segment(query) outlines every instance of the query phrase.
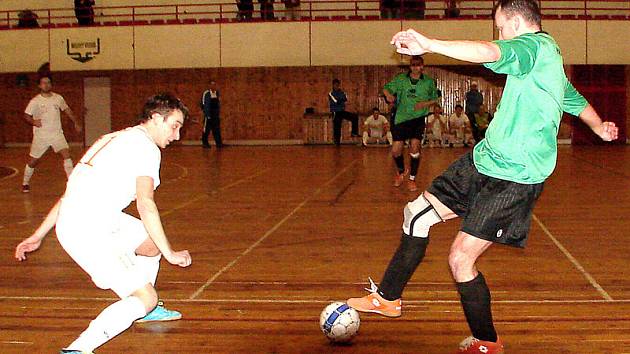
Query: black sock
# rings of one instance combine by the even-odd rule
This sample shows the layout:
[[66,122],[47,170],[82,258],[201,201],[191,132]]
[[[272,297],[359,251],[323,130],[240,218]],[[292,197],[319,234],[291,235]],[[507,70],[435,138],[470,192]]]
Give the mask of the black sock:
[[470,281],[461,283],[456,283],[465,315],[473,336],[480,340],[493,342],[497,342],[497,334],[494,327],[491,310],[491,297],[489,289],[482,274],[480,272],[477,277]]
[[404,172],[404,156],[401,154],[400,156],[394,157],[394,160],[396,164],[399,174],[403,174]]
[[428,238],[415,237],[409,236],[403,233],[400,244],[391,260],[379,285],[379,294],[387,300],[395,300],[400,298],[403,290],[409,280],[424,257],[429,242]]
[[410,176],[416,176],[419,168],[420,162],[420,156],[416,157],[418,158],[411,157],[410,166]]

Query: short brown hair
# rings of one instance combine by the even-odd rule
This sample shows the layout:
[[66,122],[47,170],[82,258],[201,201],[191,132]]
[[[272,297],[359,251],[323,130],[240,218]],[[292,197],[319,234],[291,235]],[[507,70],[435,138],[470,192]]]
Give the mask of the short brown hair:
[[499,0],[495,6],[493,11],[493,15],[497,14],[496,13],[497,9],[501,8],[501,11],[509,18],[513,17],[514,15],[519,14],[527,21],[532,24],[534,24],[541,28],[541,12],[537,0]]
[[161,115],[165,118],[177,110],[181,111],[185,120],[188,116],[188,109],[181,100],[170,93],[159,93],[149,98],[146,102],[143,108],[143,113],[139,119],[139,123],[144,123],[150,119],[155,112]]

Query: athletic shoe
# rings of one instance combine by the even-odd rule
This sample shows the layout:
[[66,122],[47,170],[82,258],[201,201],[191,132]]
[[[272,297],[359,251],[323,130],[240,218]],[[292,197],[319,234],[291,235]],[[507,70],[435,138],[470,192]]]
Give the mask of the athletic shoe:
[[498,337],[496,342],[482,341],[472,336],[469,336],[462,341],[459,345],[459,349],[454,353],[460,353],[477,354],[481,353],[486,354],[500,354],[504,353],[504,349],[502,341]]
[[374,283],[371,278],[369,278],[370,284],[370,288],[364,289],[371,293],[361,298],[351,298],[347,300],[347,304],[356,310],[362,312],[367,312],[376,313],[388,317],[401,317],[401,308],[402,304],[401,299],[393,300],[392,301],[384,299],[378,292],[378,288]]
[[149,322],[164,321],[172,321],[181,319],[182,317],[181,313],[177,311],[169,310],[164,307],[162,302],[160,301],[156,307],[149,313],[144,317],[135,321],[137,323]]
[[30,191],[30,187],[27,183],[26,185],[22,185],[21,191],[24,193],[29,193]]
[[91,352],[87,352],[75,350],[62,349],[60,352],[60,354],[94,354]]
[[407,187],[410,192],[414,192],[418,190],[415,180],[407,180]]
[[404,181],[404,177],[408,174],[408,170],[403,170],[405,171],[401,174],[397,172],[394,178],[394,184],[392,184],[396,187],[399,187]]

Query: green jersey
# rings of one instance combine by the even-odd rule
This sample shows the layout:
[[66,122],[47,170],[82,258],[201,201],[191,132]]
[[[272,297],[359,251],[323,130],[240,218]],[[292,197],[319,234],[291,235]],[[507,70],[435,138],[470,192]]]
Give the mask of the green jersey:
[[499,61],[483,64],[494,72],[508,75],[503,94],[494,117],[485,134],[485,139],[475,146],[473,154],[475,166],[480,173],[497,178],[525,184],[541,183],[551,174],[555,167],[557,156],[557,136],[563,111],[578,116],[588,103],[567,80],[563,67],[563,60],[558,46],[551,36],[543,32],[523,34],[511,40],[500,40],[493,42],[500,47],[501,55]]
[[418,81],[412,84],[412,78],[407,74],[401,73],[394,77],[390,82],[386,84],[384,88],[393,95],[396,96],[396,113],[394,123],[397,124],[417,118],[426,116],[430,114],[429,107],[418,110],[414,107],[416,103],[429,100],[433,100],[438,98],[437,89],[434,80],[425,74],[422,74]]

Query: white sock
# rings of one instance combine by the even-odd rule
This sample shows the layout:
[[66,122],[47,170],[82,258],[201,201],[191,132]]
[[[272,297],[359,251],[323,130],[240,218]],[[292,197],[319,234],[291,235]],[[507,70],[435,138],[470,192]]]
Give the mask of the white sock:
[[150,257],[137,255],[136,258],[136,262],[147,275],[152,285],[155,286],[160,264],[161,255]]
[[64,159],[63,163],[63,167],[66,173],[67,177],[69,177],[73,169],[73,163],[72,159],[68,158],[70,159]]
[[74,350],[78,350],[87,352],[91,352],[95,349],[130,327],[133,321],[146,315],[145,306],[139,298],[134,296],[129,296],[114,303],[105,309],[92,321],[87,329],[73,342],[65,349]]
[[23,181],[22,185],[28,185],[31,178],[33,174],[35,169],[30,167],[28,164],[25,167]]

